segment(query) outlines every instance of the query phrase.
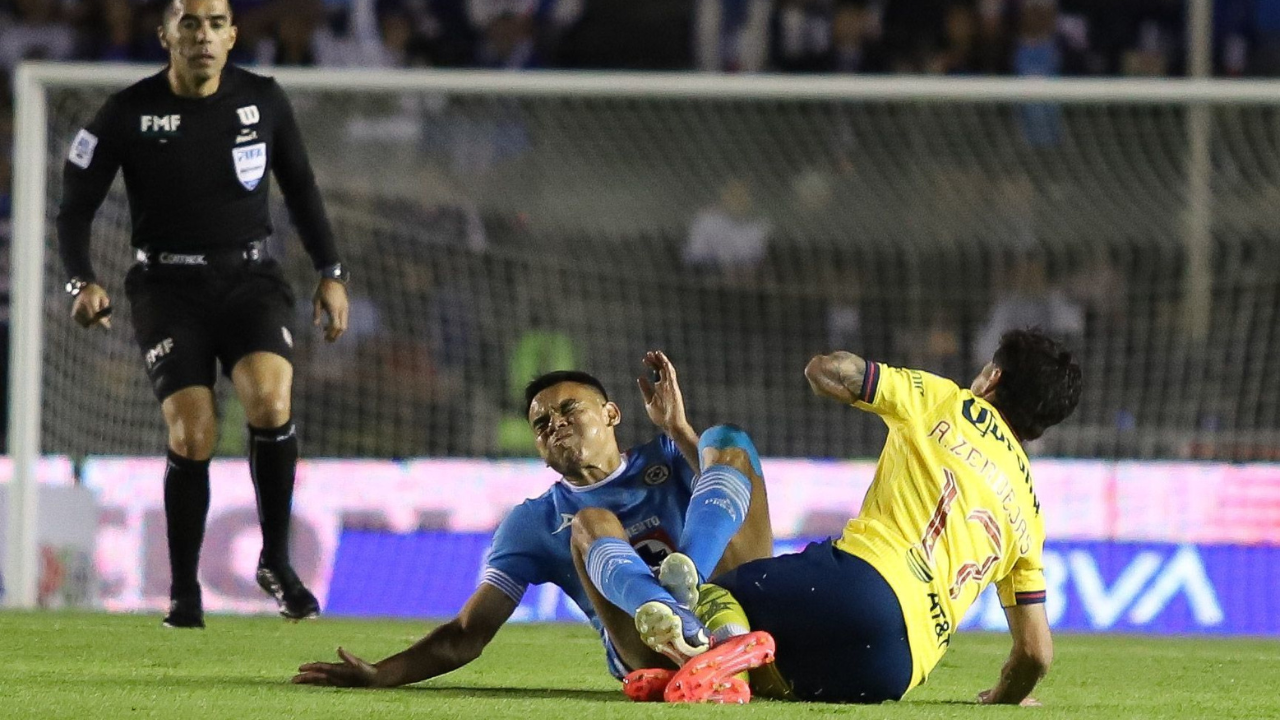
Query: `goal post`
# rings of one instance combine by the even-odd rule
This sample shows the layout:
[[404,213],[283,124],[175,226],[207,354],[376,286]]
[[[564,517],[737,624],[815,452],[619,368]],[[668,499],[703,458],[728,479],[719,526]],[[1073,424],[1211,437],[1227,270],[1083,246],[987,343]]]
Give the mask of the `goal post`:
[[[739,76],[688,74],[299,69],[268,68],[291,95],[342,250],[354,268],[352,332],[334,348],[303,338],[294,402],[305,450],[312,456],[512,455],[529,451],[518,398],[523,375],[570,362],[597,373],[622,401],[628,440],[649,432],[632,388],[641,351],[657,345],[672,352],[696,423],[735,422],[750,428],[764,454],[822,457],[873,455],[884,435],[879,428],[807,399],[800,376],[804,355],[854,341],[886,362],[919,365],[963,381],[999,293],[999,264],[1033,246],[1058,281],[1094,260],[1127,279],[1128,309],[1079,331],[1088,382],[1082,410],[1038,450],[1081,457],[1258,459],[1257,447],[1276,446],[1280,333],[1256,335],[1279,320],[1277,282],[1258,263],[1273,257],[1280,226],[1267,200],[1280,185],[1280,81]],[[121,282],[130,262],[127,209],[118,179],[94,227],[94,258],[117,308],[112,333],[86,333],[69,325],[52,230],[67,143],[109,94],[158,70],[150,65],[24,63],[16,75],[9,452],[13,462],[5,548],[6,605],[32,607],[37,579],[35,465],[41,455],[156,454],[163,428],[132,343]],[[755,264],[744,272],[708,269],[699,251],[716,257],[727,227]],[[295,239],[278,246],[302,303],[313,279]],[[693,242],[702,208],[746,204],[749,217],[712,216],[703,249]],[[1248,282],[1226,283],[1214,248],[1225,238],[1232,262],[1251,271]],[[290,233],[273,200],[277,236]]]
[[36,542],[37,501],[36,465],[40,456],[41,380],[43,330],[46,176],[48,138],[44,89],[39,66],[23,63],[15,73],[15,123],[12,243],[10,249],[11,288],[8,451],[13,463],[13,475],[7,490],[8,517],[6,525],[4,577],[6,607],[34,608],[37,599],[38,557]]

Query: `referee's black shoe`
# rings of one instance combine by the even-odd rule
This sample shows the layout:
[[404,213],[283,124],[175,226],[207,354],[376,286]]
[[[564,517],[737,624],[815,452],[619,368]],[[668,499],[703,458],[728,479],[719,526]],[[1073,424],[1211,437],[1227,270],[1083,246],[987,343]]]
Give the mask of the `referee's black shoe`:
[[260,559],[256,574],[256,579],[259,586],[277,601],[280,615],[286,619],[299,620],[317,617],[320,613],[319,601],[305,586],[289,564],[277,565],[273,567]]
[[169,611],[162,623],[163,627],[182,629],[204,629],[205,625],[203,617],[202,601],[200,595],[176,597],[171,599]]

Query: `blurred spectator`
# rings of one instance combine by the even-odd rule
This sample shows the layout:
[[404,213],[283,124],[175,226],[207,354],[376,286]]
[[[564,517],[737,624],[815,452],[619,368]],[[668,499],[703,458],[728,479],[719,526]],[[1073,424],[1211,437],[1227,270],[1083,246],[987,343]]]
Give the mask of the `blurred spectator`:
[[718,202],[700,211],[691,224],[683,259],[691,266],[717,268],[729,276],[751,276],[764,259],[771,226],[769,222],[757,214],[751,189],[745,181],[735,178],[727,182],[721,191]]
[[[379,0],[379,17],[384,18],[397,14],[408,20],[411,33],[406,50],[407,64],[446,67],[468,66],[474,62],[476,34],[468,18],[465,0]],[[384,33],[390,32],[384,19]]]
[[[377,18],[379,35],[383,46],[383,59],[381,64],[393,67],[423,67],[435,64],[431,46],[423,30],[429,30],[430,26],[424,28],[415,12],[408,4],[399,0],[377,0]],[[425,9],[425,3],[419,4]]]
[[772,34],[772,61],[775,69],[784,72],[819,72],[829,70],[831,65],[833,22],[833,5],[831,0],[779,0],[774,16]]
[[879,18],[873,8],[864,0],[838,0],[835,6],[832,22],[832,49],[830,61],[825,69],[842,73],[856,73],[879,72],[884,71],[883,47],[881,43]]
[[[131,11],[133,31],[129,52],[129,59],[134,62],[165,63],[168,59],[168,54],[160,44],[157,34],[158,28],[162,25],[164,8],[167,4],[167,0],[145,0],[134,4]],[[237,49],[243,42],[243,32],[238,33]],[[236,23],[240,24],[240,16],[236,14]],[[243,55],[238,57],[237,61],[243,60]],[[93,36],[92,31],[86,35]],[[234,6],[238,9],[240,5]]]
[[1214,32],[1215,64],[1215,73],[1236,77],[1244,75],[1248,69],[1249,37],[1252,28],[1253,10],[1251,6],[1252,0],[1217,0],[1214,4],[1213,28]]
[[955,3],[947,9],[944,22],[942,42],[929,67],[930,72],[947,75],[976,73],[979,69],[978,42],[978,15],[974,8],[966,3]]
[[885,44],[888,49],[890,70],[899,73],[916,73],[929,72],[942,43],[945,21],[952,0],[910,0],[906,2],[889,0],[884,7],[883,23]]
[[1122,74],[1128,76],[1147,76],[1156,77],[1168,75],[1170,68],[1170,46],[1159,25],[1154,21],[1144,21],[1141,27],[1137,46],[1125,52],[1122,58],[1121,69]]
[[1061,289],[1050,284],[1043,259],[1034,253],[1028,253],[1016,259],[1008,270],[995,279],[1008,283],[1002,296],[996,300],[987,319],[979,331],[973,349],[973,368],[980,368],[993,355],[1002,334],[1009,329],[1031,327],[1038,327],[1065,340],[1068,345],[1076,344],[1084,331],[1084,310]]
[[477,64],[482,67],[506,69],[525,69],[541,66],[542,60],[537,54],[534,14],[537,8],[537,0],[467,0],[468,15],[479,36],[476,58]]
[[73,29],[67,21],[66,8],[61,0],[8,0],[0,9],[0,68],[9,71],[24,59],[63,60],[72,58],[76,50],[76,37]]
[[256,63],[263,65],[291,65],[310,66],[319,64],[317,41],[317,35],[325,18],[325,9],[321,0],[274,0],[257,8],[244,22],[255,29],[239,42],[249,43],[257,40],[253,50]]
[[975,60],[977,72],[987,74],[1001,74],[1009,72],[1011,64],[1009,56],[1011,40],[1008,25],[1009,14],[1006,5],[1006,0],[978,0],[975,13],[976,23],[977,45],[975,49]]
[[1018,30],[1014,47],[1013,64],[1014,74],[1022,76],[1051,77],[1061,75],[1063,67],[1063,60],[1056,33],[1058,10],[1056,0],[1021,0],[1018,18]]
[[765,68],[768,49],[767,37],[773,0],[697,0],[698,69],[706,71],[755,72]]
[[[87,0],[79,5],[75,14],[76,25],[81,29],[80,56],[107,61],[122,62],[132,60],[135,47],[135,11],[136,3],[132,0]],[[158,43],[152,33],[151,40]]]
[[[1056,0],[1022,0],[1019,7],[1018,30],[1014,44],[1013,69],[1016,76],[1057,77],[1063,73],[1063,54],[1057,34],[1058,10]],[[1019,118],[1023,137],[1031,146],[1042,147],[1056,144],[1062,135],[1061,107],[1051,103],[1022,104],[1019,108]]]
[[1280,74],[1280,0],[1254,0],[1252,23],[1255,39],[1251,62],[1255,74],[1271,76]]

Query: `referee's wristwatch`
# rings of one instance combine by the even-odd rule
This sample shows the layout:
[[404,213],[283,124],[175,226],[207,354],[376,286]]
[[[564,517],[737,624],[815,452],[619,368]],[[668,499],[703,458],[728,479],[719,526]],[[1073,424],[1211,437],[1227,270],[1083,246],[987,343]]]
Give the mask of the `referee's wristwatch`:
[[321,278],[334,280],[344,285],[347,284],[350,278],[350,273],[345,263],[339,262],[326,266],[320,269]]
[[73,297],[78,297],[86,286],[94,281],[83,279],[79,277],[72,277],[67,282],[65,286],[65,291]]

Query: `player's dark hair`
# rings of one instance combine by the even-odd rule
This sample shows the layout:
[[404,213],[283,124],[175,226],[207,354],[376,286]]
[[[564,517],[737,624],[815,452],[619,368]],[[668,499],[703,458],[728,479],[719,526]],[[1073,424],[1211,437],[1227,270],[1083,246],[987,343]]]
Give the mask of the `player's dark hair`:
[[560,370],[547,373],[532,380],[525,388],[526,414],[536,396],[544,390],[560,383],[571,382],[588,386],[594,388],[602,395],[606,402],[610,399],[602,383],[593,376],[585,372],[573,370]]
[[1033,440],[1040,437],[1046,429],[1063,421],[1073,412],[1079,402],[1082,389],[1082,374],[1070,351],[1037,328],[1008,331],[1002,336],[993,360],[1001,372],[992,401],[1021,440]]

